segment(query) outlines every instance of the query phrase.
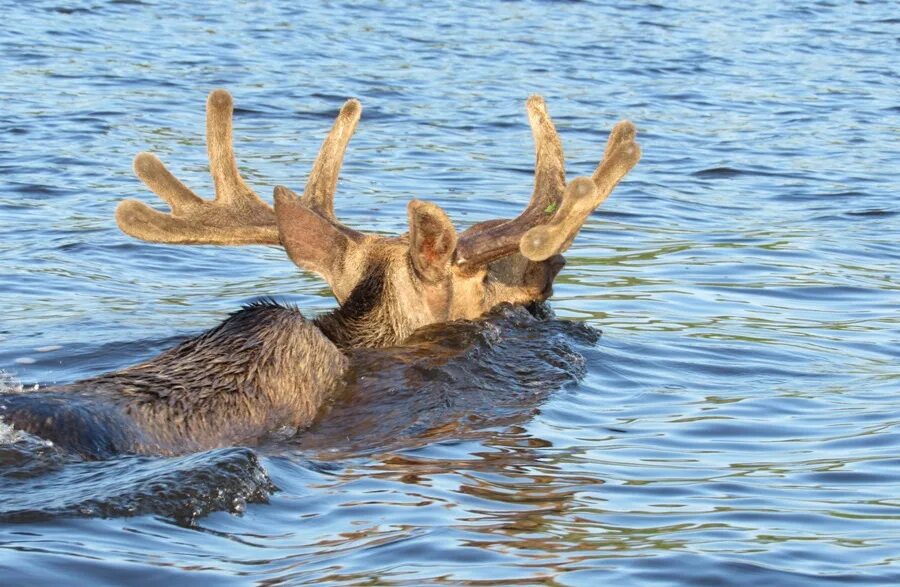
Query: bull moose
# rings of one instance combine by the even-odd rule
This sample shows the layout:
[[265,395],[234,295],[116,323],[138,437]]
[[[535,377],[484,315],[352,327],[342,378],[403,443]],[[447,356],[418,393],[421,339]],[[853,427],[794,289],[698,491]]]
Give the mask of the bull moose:
[[547,299],[564,261],[562,257],[590,213],[601,204],[640,158],[634,127],[628,120],[616,124],[609,137],[603,159],[592,176],[566,182],[562,146],[542,98],[533,95],[526,104],[536,150],[534,189],[529,204],[517,218],[484,221],[458,233],[441,207],[414,199],[407,205],[409,232],[396,238],[363,233],[341,224],[334,213],[334,196],[344,154],[362,112],[358,100],[346,101],[320,150],[301,196],[282,186],[274,187],[274,207],[266,203],[242,180],[232,145],[233,100],[227,91],[211,91],[207,103],[207,145],[215,198],[204,201],[172,175],[155,155],[141,152],[134,160],[135,174],[172,209],[166,214],[135,200],[122,201],[115,217],[121,230],[134,237],[159,244],[281,245],[295,265],[323,276],[340,304],[335,310],[310,320],[295,308],[266,300],[245,306],[216,327],[138,365],[64,385],[1,397],[3,419],[17,427],[90,458],[118,453],[175,454],[223,446],[258,442],[274,429],[306,427],[339,386],[352,348],[396,346],[421,326],[461,319],[475,319],[501,303],[524,304]]

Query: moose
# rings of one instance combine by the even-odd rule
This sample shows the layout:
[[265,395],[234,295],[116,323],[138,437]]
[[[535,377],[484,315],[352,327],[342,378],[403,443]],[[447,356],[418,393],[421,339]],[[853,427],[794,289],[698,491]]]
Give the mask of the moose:
[[245,306],[216,327],[138,365],[64,385],[0,397],[4,421],[90,459],[119,453],[176,454],[232,445],[258,443],[275,430],[301,430],[310,424],[340,385],[353,348],[398,346],[419,327],[456,320],[473,320],[502,303],[527,304],[548,299],[553,282],[565,262],[562,256],[591,212],[605,200],[641,157],[632,123],[622,120],[610,132],[603,159],[592,175],[566,182],[561,142],[541,96],[528,98],[527,111],[536,149],[534,188],[529,204],[517,218],[484,221],[459,233],[440,206],[415,199],[408,203],[408,233],[394,238],[360,232],[342,224],[335,215],[334,197],[345,152],[361,115],[361,104],[352,98],[343,105],[315,160],[302,196],[281,185],[274,188],[274,207],[265,202],[246,184],[237,167],[232,138],[233,99],[227,91],[218,88],[209,94],[206,113],[209,166],[215,189],[215,199],[205,201],[178,180],[153,153],[140,153],[133,162],[136,175],[172,209],[166,214],[135,200],[122,200],[115,213],[118,225],[127,235],[158,244],[280,245],[298,267],[318,274],[328,283],[339,305],[334,311],[309,319],[294,307],[264,300]]

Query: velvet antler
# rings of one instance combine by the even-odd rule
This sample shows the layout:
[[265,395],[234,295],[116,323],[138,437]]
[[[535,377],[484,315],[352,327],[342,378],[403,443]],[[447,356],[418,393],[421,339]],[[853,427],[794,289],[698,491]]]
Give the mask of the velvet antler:
[[548,114],[543,99],[533,95],[526,104],[536,150],[534,190],[528,206],[517,218],[504,222],[493,222],[475,226],[461,235],[457,250],[456,263],[461,269],[476,268],[518,251],[533,261],[541,261],[564,251],[570,244],[589,214],[607,198],[616,185],[640,159],[640,149],[634,141],[635,128],[628,120],[618,123],[610,135],[603,160],[591,178],[577,178],[567,185],[565,179],[563,152],[557,132]]
[[207,102],[207,142],[210,170],[215,188],[215,198],[211,201],[203,200],[171,174],[159,159],[151,153],[140,153],[134,160],[134,172],[147,186],[170,206],[172,212],[168,214],[153,209],[141,202],[134,200],[125,200],[117,207],[116,216],[119,227],[126,233],[137,238],[153,242],[181,244],[221,244],[234,245],[257,244],[280,244],[273,209],[256,195],[245,183],[238,170],[232,143],[232,124],[233,102],[227,91],[219,89],[210,93]]
[[[275,211],[250,188],[241,176],[236,163],[232,139],[233,99],[227,91],[219,89],[210,93],[207,102],[207,142],[210,172],[215,186],[215,197],[211,201],[200,198],[175,177],[156,156],[150,153],[140,153],[134,160],[134,172],[148,187],[170,206],[171,213],[160,212],[136,200],[123,200],[116,212],[117,223],[124,232],[134,237],[152,242],[179,244],[218,244],[223,245],[282,244]],[[342,108],[329,134],[324,141],[311,171],[300,203],[335,224],[333,199],[345,151],[360,116],[361,106],[357,100],[349,100]],[[341,225],[340,230],[351,230]]]

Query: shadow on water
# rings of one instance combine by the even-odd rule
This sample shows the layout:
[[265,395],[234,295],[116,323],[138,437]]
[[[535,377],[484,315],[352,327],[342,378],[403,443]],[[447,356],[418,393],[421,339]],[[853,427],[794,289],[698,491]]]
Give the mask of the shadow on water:
[[[527,420],[551,393],[585,375],[584,359],[577,348],[597,342],[600,332],[581,323],[555,320],[548,306],[540,305],[530,308],[502,306],[482,320],[430,326],[418,331],[400,348],[355,350],[345,385],[313,425],[293,438],[270,441],[259,450],[267,456],[291,455],[313,468],[322,466],[312,461],[332,461],[409,448],[449,438],[460,440],[493,427],[507,426]],[[242,512],[247,503],[264,503],[276,488],[255,451],[248,448],[219,449],[180,457],[123,456],[99,462],[84,461],[43,440],[5,426],[5,441],[0,447],[0,521],[30,522],[64,516],[91,516],[110,517],[154,514],[169,517],[181,524],[193,525],[197,519],[213,511]]]

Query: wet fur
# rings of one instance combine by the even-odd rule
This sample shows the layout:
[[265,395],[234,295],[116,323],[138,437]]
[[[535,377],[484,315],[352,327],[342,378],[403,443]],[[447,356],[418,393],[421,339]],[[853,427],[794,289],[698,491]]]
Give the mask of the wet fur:
[[349,349],[398,345],[415,330],[391,272],[397,266],[408,272],[410,263],[387,249],[372,254],[364,276],[339,308],[310,321],[296,308],[264,299],[242,308],[216,327],[140,364],[66,385],[1,397],[0,414],[10,424],[88,457],[102,457],[120,453],[175,454],[238,444],[254,444],[276,429],[298,429],[309,425],[341,384],[349,362],[345,354]]
[[338,310],[321,316],[315,320],[316,324],[328,338],[343,350],[391,346],[400,344],[416,329],[402,306],[401,297],[395,292],[389,271],[392,262],[388,259],[375,259],[368,268],[366,273]]
[[[120,453],[175,454],[239,444],[256,444],[274,430],[305,428],[340,387],[349,364],[346,354],[353,349],[399,345],[421,326],[461,317],[451,313],[444,291],[461,286],[462,280],[448,271],[443,281],[431,284],[418,280],[405,239],[387,239],[368,249],[368,255],[360,261],[363,275],[337,309],[310,321],[297,309],[267,299],[244,307],[215,328],[137,365],[67,385],[0,397],[0,416],[16,427],[93,459]],[[463,290],[452,292],[452,299],[477,315],[505,300],[528,302],[537,295],[528,284],[550,284],[557,271],[550,263],[533,264],[522,258],[518,264],[497,264],[488,280],[479,275],[467,279],[476,285],[470,296]],[[438,291],[438,303],[429,305],[427,300]]]
[[294,307],[286,307],[267,300],[244,307],[211,331],[188,340],[142,364],[67,385],[41,391],[4,396],[1,400],[3,418],[16,427],[91,457],[123,452],[171,454],[256,441],[268,432],[285,426],[296,428],[308,425],[340,380],[349,361],[317,327]]

